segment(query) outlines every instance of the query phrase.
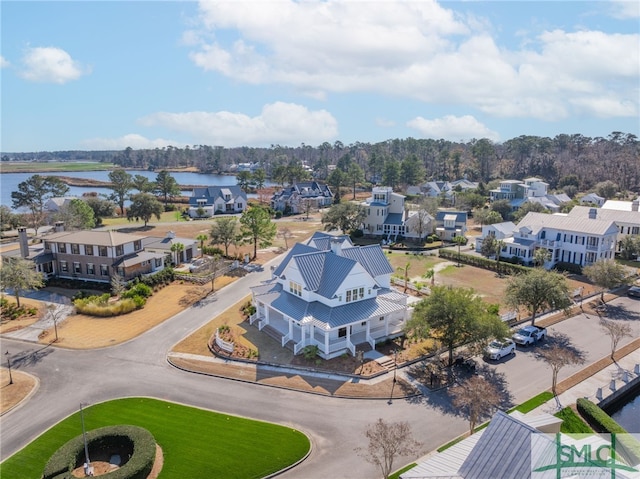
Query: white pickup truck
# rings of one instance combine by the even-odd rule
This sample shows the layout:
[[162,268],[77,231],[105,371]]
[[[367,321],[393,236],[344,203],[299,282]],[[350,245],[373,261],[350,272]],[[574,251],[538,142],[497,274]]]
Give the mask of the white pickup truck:
[[526,346],[533,345],[539,341],[544,340],[547,334],[546,328],[542,328],[537,326],[525,326],[520,329],[512,335],[512,338],[515,343]]

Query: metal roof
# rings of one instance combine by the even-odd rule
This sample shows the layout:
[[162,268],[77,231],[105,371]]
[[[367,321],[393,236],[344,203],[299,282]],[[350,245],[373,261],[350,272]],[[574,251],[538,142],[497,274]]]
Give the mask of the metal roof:
[[[634,211],[625,211],[617,209],[607,209],[603,207],[599,208],[596,208],[596,219],[608,221],[621,222],[634,224],[640,226],[640,212]],[[573,218],[578,218],[583,219],[588,218],[590,210],[595,209],[587,206],[574,206],[568,214],[568,217]]]
[[[613,220],[593,219],[587,217],[556,215],[533,212],[530,212],[518,223],[517,228],[527,227],[531,228],[532,232],[536,235],[544,228],[550,228],[558,230],[574,232],[585,234],[591,234],[602,235],[616,232],[617,230]],[[575,206],[574,208],[583,208],[590,209],[587,207],[581,207]]]
[[97,246],[113,246],[122,245],[136,241],[145,239],[145,237],[109,230],[87,230],[85,231],[69,231],[54,233],[42,236],[43,241],[60,242],[75,244],[87,244]]
[[360,263],[370,275],[374,277],[386,274],[392,274],[394,271],[379,244],[374,244],[360,247],[346,248],[342,250],[343,256],[350,258]]
[[299,254],[309,253],[317,251],[317,249],[302,243],[296,243],[292,248],[287,254],[283,260],[273,271],[273,275],[280,276],[293,257]]
[[386,218],[384,222],[384,224],[393,225],[402,225],[403,223],[403,214],[401,213],[389,213]]
[[155,259],[163,259],[164,255],[161,253],[140,252],[129,256],[124,257],[113,263],[113,266],[116,267],[120,266],[129,267],[136,265],[144,261],[149,261]]
[[336,291],[357,263],[353,260],[346,257],[337,255],[329,251],[323,251],[319,252],[304,254],[295,256],[293,260],[295,261],[303,278],[304,284],[308,290],[313,291],[320,295],[329,299],[333,298]]

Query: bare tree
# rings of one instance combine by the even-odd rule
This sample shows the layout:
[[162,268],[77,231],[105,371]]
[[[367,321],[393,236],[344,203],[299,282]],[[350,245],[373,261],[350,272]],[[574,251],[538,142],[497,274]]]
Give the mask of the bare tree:
[[587,276],[589,280],[601,289],[600,299],[602,304],[605,304],[604,291],[626,284],[630,281],[629,273],[625,267],[613,260],[600,260],[583,268],[583,274]]
[[630,325],[624,323],[616,322],[611,320],[601,319],[600,321],[600,325],[603,331],[610,337],[611,341],[611,358],[615,363],[614,354],[616,349],[619,342],[625,337],[632,337],[632,330]]
[[280,228],[279,232],[278,233],[278,237],[281,237],[285,242],[285,249],[288,250],[288,239],[292,238],[293,234],[289,228],[285,226],[285,227]]
[[554,344],[540,350],[539,354],[539,358],[546,362],[552,369],[552,392],[554,396],[557,396],[557,380],[559,371],[564,367],[570,365],[584,364],[584,358],[582,353],[574,348],[556,341]]
[[46,313],[48,313],[53,322],[54,326],[55,337],[53,342],[58,342],[58,327],[57,329],[58,322],[62,320],[66,315],[66,309],[64,305],[51,303],[47,303],[45,307],[46,309]]
[[113,295],[119,297],[125,290],[127,284],[122,275],[115,273],[111,278],[110,287],[111,285],[111,290]]
[[383,478],[387,479],[393,470],[393,463],[396,457],[401,456],[416,456],[422,444],[413,438],[411,428],[408,422],[387,423],[380,417],[374,424],[370,424],[365,431],[365,435],[369,441],[367,449],[357,448],[354,450],[368,462],[379,467],[382,473]]
[[501,395],[496,385],[488,381],[483,376],[473,376],[462,383],[454,387],[450,391],[453,405],[463,410],[469,420],[470,426],[470,434],[473,434],[476,425],[484,418],[488,418],[494,410],[502,401]]
[[221,259],[220,255],[216,254],[209,260],[207,264],[207,268],[211,277],[211,292],[215,292],[215,280],[219,273],[222,265]]

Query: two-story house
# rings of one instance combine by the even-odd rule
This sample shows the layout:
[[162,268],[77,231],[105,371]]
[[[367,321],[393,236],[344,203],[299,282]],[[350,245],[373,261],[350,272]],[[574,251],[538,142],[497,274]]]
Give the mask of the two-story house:
[[241,213],[247,209],[247,194],[237,185],[229,186],[212,186],[204,188],[194,188],[192,195],[189,199],[189,204],[188,213],[191,218],[205,218],[214,216],[216,214],[234,214]]
[[513,237],[505,240],[506,245],[501,254],[504,257],[518,257],[523,264],[533,265],[535,249],[544,248],[548,250],[550,259],[545,265],[548,269],[560,262],[575,264],[581,266],[588,265],[602,259],[612,259],[614,255],[617,235],[617,226],[613,221],[600,219],[593,213],[586,218],[580,218],[556,214],[549,214],[530,212],[519,222],[513,233]]
[[568,214],[569,218],[584,219],[592,216],[599,219],[607,221],[613,221],[616,225],[618,229],[616,252],[620,252],[623,239],[627,236],[636,236],[640,235],[640,220],[639,201],[635,199],[635,202],[630,202],[632,209],[628,210],[601,208],[595,208],[583,206],[574,206]]
[[480,252],[482,249],[482,245],[485,238],[492,237],[499,241],[506,241],[505,240],[513,237],[514,230],[516,229],[516,225],[512,222],[502,222],[489,225],[483,225],[481,236],[476,238],[476,252]]
[[290,214],[297,214],[305,212],[307,208],[318,209],[332,205],[334,200],[334,195],[329,187],[325,184],[314,181],[307,182],[299,182],[275,192],[271,199],[271,208],[275,211],[281,211]]
[[391,187],[373,187],[372,196],[361,203],[366,215],[362,225],[364,235],[383,237],[391,241],[397,240],[399,236],[411,239],[422,239],[433,232],[433,218],[425,210],[411,210],[405,202],[405,196],[394,192]]
[[502,180],[497,189],[490,190],[490,201],[506,200],[509,201],[512,211],[519,209],[526,202],[538,203],[551,212],[558,212],[563,204],[572,201],[565,193],[554,194],[548,193],[548,183],[536,177],[530,177],[522,181],[518,180]]
[[252,288],[252,299],[257,311],[249,320],[261,330],[268,328],[279,337],[283,347],[290,343],[296,355],[308,346],[317,346],[319,355],[326,360],[348,353],[355,356],[357,344],[367,343],[373,350],[378,342],[401,335],[407,312],[406,306],[407,296],[391,289],[390,277],[394,271],[379,244],[354,248],[348,236],[334,236],[317,231],[306,244],[297,243],[278,266],[272,270],[272,278],[264,284]]
[[101,231],[59,231],[43,237],[43,250],[37,255],[31,259],[35,262],[38,269],[49,276],[55,276],[61,278],[102,282],[110,283],[112,276],[118,274],[126,281],[142,275],[156,272],[164,269],[164,255],[145,251],[143,243],[144,237],[107,230]]
[[466,223],[467,221],[467,213],[459,211],[438,211],[435,220],[435,231],[442,241],[451,241],[458,236],[465,236],[467,229]]

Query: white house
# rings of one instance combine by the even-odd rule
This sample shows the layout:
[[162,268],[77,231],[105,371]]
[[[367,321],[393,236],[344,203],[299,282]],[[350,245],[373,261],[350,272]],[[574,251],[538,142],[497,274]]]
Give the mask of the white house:
[[216,214],[233,214],[242,213],[247,207],[247,194],[237,185],[230,185],[228,186],[212,186],[204,188],[194,188],[192,195],[189,199],[189,206],[188,213],[191,218],[205,218],[213,216]]
[[480,252],[482,248],[482,244],[484,239],[489,236],[493,236],[497,240],[505,240],[513,237],[514,231],[516,229],[516,225],[512,222],[502,222],[489,225],[482,225],[482,232],[480,237],[476,238],[476,251]]
[[407,296],[391,289],[390,280],[393,269],[379,245],[354,247],[348,236],[335,236],[317,231],[306,244],[298,243],[291,249],[279,266],[273,269],[271,280],[262,285],[251,288],[253,301],[256,312],[250,319],[251,324],[257,323],[258,329],[268,328],[279,337],[283,348],[290,342],[296,355],[308,346],[317,346],[321,358],[330,359],[346,353],[355,355],[357,345],[364,343],[374,349],[377,342],[401,335],[407,312]]
[[366,216],[362,225],[362,229],[365,235],[385,237],[390,240],[394,241],[400,236],[415,239],[422,239],[433,232],[433,218],[424,210],[410,210],[405,201],[405,196],[394,192],[391,187],[374,187],[371,196],[361,204],[365,210]]
[[530,212],[520,221],[513,232],[513,237],[505,240],[506,246],[501,254],[504,257],[518,257],[523,264],[533,264],[535,250],[539,248],[545,248],[549,251],[550,259],[544,266],[550,268],[560,262],[564,262],[583,266],[591,264],[601,259],[612,259],[614,255],[617,235],[617,227],[613,220],[598,219],[593,212],[586,218],[580,218],[557,214],[549,214]]
[[[173,231],[169,231],[165,237],[156,237],[150,236],[143,239],[144,250],[153,253],[162,254],[166,257],[170,258],[170,262],[175,262],[178,258],[178,263],[189,262],[198,255],[198,243],[196,240],[189,238],[177,237]],[[182,251],[171,251],[172,246],[179,243],[183,245]]]
[[[636,201],[635,210],[608,209],[603,207],[597,209],[584,206],[576,206],[569,212],[568,216],[572,218],[582,219],[589,218],[590,215],[602,220],[608,221],[612,221],[616,224],[618,231],[616,251],[619,252],[622,241],[627,235],[634,235],[636,236],[640,234],[640,213]],[[627,202],[632,205],[632,202]]]
[[497,188],[490,191],[490,201],[504,200],[508,200],[513,211],[519,209],[524,203],[529,202],[538,203],[552,212],[558,212],[562,204],[572,201],[565,193],[552,194],[548,193],[548,183],[536,177],[530,177],[522,181],[518,180],[502,180]]
[[585,205],[587,206],[591,205],[595,205],[599,207],[603,206],[605,202],[605,198],[600,196],[595,193],[588,193],[580,198],[579,201],[581,205]]
[[466,223],[467,221],[467,213],[460,211],[438,211],[435,220],[435,231],[442,241],[451,241],[457,236],[465,236],[467,229]]

